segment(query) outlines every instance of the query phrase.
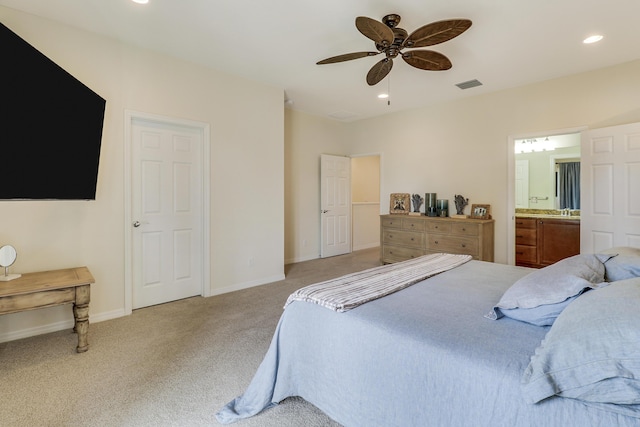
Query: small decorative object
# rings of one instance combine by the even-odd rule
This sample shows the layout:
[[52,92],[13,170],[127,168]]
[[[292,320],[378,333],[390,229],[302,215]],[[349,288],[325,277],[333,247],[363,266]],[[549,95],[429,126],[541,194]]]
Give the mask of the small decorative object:
[[466,199],[461,195],[454,195],[454,199],[456,207],[456,214],[461,215],[465,214],[464,213],[464,209],[468,203],[468,198]]
[[469,200],[467,197],[466,199],[461,195],[454,195],[454,201],[456,208],[456,215],[452,217],[459,218],[466,218],[466,215],[464,215],[464,209],[467,205]]
[[390,214],[402,214],[407,215],[410,211],[410,193],[392,193],[390,196]]
[[418,194],[414,194],[411,196],[413,207],[413,212],[410,212],[410,215],[420,215],[420,209],[425,199]]
[[447,217],[448,215],[448,200],[442,199],[438,199],[437,202],[437,216],[442,217]]
[[12,265],[16,261],[17,253],[14,247],[9,245],[5,245],[0,248],[0,267],[4,267],[4,275],[0,275],[0,281],[9,281],[21,277],[21,274],[8,274],[8,267]]
[[471,214],[470,218],[475,219],[491,219],[490,210],[490,205],[486,204],[473,204],[471,210]]
[[425,206],[425,215],[428,216],[433,217],[437,216],[437,210],[436,206],[437,194],[435,193],[426,193],[425,196],[426,205]]

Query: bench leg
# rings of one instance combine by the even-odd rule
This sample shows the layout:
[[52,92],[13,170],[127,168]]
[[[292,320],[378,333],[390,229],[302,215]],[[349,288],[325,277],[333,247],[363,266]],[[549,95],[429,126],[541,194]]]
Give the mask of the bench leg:
[[73,330],[78,336],[78,341],[77,352],[79,353],[84,352],[88,350],[88,341],[87,334],[88,336],[89,318],[88,314],[89,312],[89,305],[87,304],[80,305],[74,304],[73,309],[75,322]]

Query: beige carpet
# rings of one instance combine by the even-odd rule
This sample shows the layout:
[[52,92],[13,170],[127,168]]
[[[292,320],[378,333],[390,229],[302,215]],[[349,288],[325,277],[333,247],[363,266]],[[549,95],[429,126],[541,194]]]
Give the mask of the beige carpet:
[[[89,352],[75,354],[76,335],[67,330],[0,344],[0,426],[219,426],[213,414],[223,405],[244,391],[265,354],[288,295],[302,286],[379,265],[379,248],[372,248],[347,255],[309,261],[285,266],[286,280],[245,290],[208,298],[197,297],[134,311],[131,316],[93,324],[89,328]],[[259,415],[233,424],[239,426],[339,426],[317,409],[300,398],[291,398]]]

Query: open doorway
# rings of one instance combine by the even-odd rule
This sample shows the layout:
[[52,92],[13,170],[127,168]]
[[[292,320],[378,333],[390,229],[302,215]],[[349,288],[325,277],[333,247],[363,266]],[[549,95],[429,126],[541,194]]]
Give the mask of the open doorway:
[[507,216],[510,220],[507,224],[507,263],[515,265],[515,218],[516,208],[549,210],[556,209],[557,189],[557,177],[555,173],[555,165],[560,159],[567,158],[580,159],[580,150],[581,132],[586,128],[571,128],[569,129],[536,132],[532,134],[511,136],[508,139],[508,185]]
[[381,156],[377,153],[364,155],[352,156],[351,162],[352,180],[352,247],[354,251],[380,246],[380,230],[379,226],[380,204],[380,164]]

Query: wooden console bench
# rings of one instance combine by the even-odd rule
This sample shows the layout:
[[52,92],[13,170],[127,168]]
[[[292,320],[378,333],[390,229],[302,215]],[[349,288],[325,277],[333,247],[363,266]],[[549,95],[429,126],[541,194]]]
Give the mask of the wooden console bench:
[[78,341],[77,352],[84,352],[88,350],[88,343],[87,338],[89,323],[88,317],[90,297],[90,284],[94,283],[94,278],[86,266],[74,268],[23,274],[19,278],[5,282],[0,282],[0,314],[6,314],[20,312],[28,310],[65,304],[73,304],[73,311],[75,323],[73,330],[78,334]]

